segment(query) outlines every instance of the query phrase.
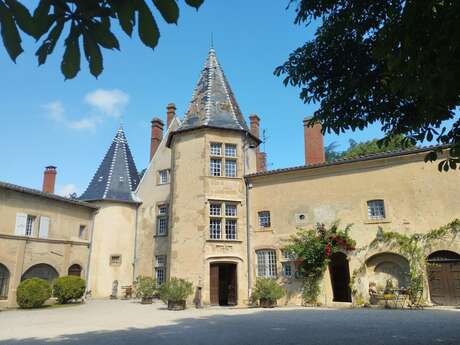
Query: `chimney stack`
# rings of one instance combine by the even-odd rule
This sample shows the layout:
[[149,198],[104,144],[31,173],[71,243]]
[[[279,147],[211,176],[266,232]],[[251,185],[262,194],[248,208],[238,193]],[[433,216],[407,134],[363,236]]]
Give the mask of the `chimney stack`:
[[[260,152],[260,148],[258,145],[256,148],[256,168],[257,172],[266,171],[266,153],[264,152]],[[251,135],[252,133],[255,137],[260,138],[260,119],[256,114],[252,114],[249,116],[250,122],[250,127]]]
[[166,108],[167,110],[167,121],[166,128],[168,129],[171,123],[176,115],[176,107],[174,103],[169,103]]
[[152,119],[151,124],[151,135],[150,156],[150,160],[152,159],[154,155],[157,150],[159,145],[162,140],[163,136],[163,127],[164,125],[161,119],[155,117],[155,118]]
[[54,193],[55,187],[55,183],[57,171],[55,166],[47,166],[45,168],[43,180],[43,184],[42,191],[48,193]]
[[322,127],[320,123],[311,123],[311,117],[307,117],[303,120],[304,128],[304,134],[305,156],[305,165],[324,163],[325,161],[325,156],[323,139],[323,135],[321,132]]

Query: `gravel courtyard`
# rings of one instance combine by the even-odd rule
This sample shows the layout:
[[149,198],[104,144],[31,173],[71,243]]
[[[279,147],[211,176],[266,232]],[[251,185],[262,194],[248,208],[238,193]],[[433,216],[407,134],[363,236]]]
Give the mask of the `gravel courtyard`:
[[197,310],[193,308],[179,312],[167,311],[161,303],[150,305],[141,305],[132,301],[117,301],[93,300],[84,305],[24,311],[20,310],[0,312],[0,345],[57,344],[102,344],[106,345],[125,344],[141,345],[148,344],[236,344],[240,345],[275,344],[375,344],[460,344],[460,310],[430,310],[418,311],[350,309],[335,310],[329,309],[282,308],[270,310],[209,308]]

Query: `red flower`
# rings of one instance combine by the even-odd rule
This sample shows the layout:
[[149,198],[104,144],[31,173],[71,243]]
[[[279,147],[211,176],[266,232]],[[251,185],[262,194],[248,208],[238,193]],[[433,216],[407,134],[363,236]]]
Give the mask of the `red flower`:
[[328,243],[325,247],[325,252],[326,256],[330,256],[331,252],[331,245]]

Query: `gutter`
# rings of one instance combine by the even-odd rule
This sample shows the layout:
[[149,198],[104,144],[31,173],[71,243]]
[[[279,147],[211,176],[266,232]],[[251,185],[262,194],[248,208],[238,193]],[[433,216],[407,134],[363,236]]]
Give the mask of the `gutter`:
[[137,244],[138,220],[138,213],[139,207],[137,207],[136,210],[135,230],[134,244],[133,263],[133,284],[136,278],[136,270],[137,252]]
[[[247,260],[248,288],[248,303],[251,297],[252,291],[253,280],[252,275],[252,260],[251,256],[250,219],[250,209],[249,205],[250,201],[249,194],[249,189],[252,187],[248,180],[244,177],[245,185],[245,192],[246,214],[246,245],[247,243],[246,249],[247,251],[246,256]],[[246,166],[248,163],[247,151],[249,147],[249,143],[247,139],[248,136],[246,132],[246,140],[244,152],[244,162],[243,167],[244,169],[243,176],[246,176]]]
[[90,273],[91,263],[92,251],[94,240],[94,222],[95,218],[99,211],[100,210],[97,210],[93,213],[90,226],[91,236],[89,244],[89,249],[87,266],[86,271],[86,280],[87,284],[86,285],[86,291],[84,292],[88,292],[92,290],[91,288],[90,281]]

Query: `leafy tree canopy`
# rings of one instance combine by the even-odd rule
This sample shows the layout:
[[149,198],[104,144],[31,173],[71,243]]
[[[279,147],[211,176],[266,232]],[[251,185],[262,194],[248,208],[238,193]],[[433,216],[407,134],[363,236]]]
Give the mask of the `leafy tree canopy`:
[[[460,159],[460,120],[455,118],[455,110],[460,104],[460,0],[372,0],[366,1],[344,0],[289,0],[297,9],[295,23],[308,25],[317,20],[320,24],[313,39],[291,53],[287,61],[275,69],[275,75],[283,75],[285,84],[301,88],[300,97],[305,103],[320,102],[320,107],[314,114],[313,120],[319,121],[325,131],[339,133],[351,129],[363,129],[374,122],[381,123],[382,129],[389,137],[402,133],[414,142],[428,140],[451,145],[448,158],[439,164],[439,170],[456,169]],[[439,149],[427,155],[426,160],[436,160]],[[444,121],[454,119],[454,124],[449,129],[444,125]]]
[[[65,49],[61,64],[61,70],[66,79],[73,79],[80,71],[81,55],[81,47],[88,63],[91,74],[97,77],[103,72],[103,57],[101,48],[111,50],[120,48],[119,42],[112,29],[112,25],[119,26],[130,38],[135,28],[144,45],[153,49],[158,43],[160,33],[151,8],[146,0],[42,0],[36,1],[36,7],[32,12],[18,0],[0,0],[0,25],[3,44],[8,54],[14,62],[23,51],[21,33],[32,37],[40,44],[35,54],[39,65],[44,64],[64,32],[67,36],[64,41]],[[153,6],[167,23],[173,23],[177,24],[179,16],[179,7],[176,0],[151,0]],[[205,0],[185,0],[186,4],[198,9]]]
[[338,159],[346,159],[373,154],[392,151],[396,151],[414,147],[415,145],[409,141],[402,135],[398,135],[391,137],[384,141],[376,139],[359,143],[352,139],[349,140],[349,146],[347,150],[341,152],[336,150],[337,145],[334,141],[325,148],[326,161],[332,161]]

